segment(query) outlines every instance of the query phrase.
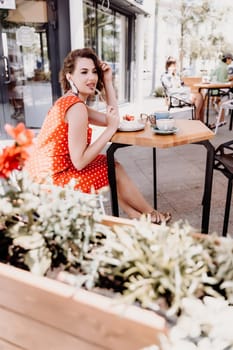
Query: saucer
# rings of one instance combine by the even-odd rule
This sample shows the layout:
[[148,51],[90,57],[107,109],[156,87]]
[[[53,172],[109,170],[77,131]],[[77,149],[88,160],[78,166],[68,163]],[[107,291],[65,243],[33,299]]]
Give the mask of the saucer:
[[127,121],[123,120],[125,121],[121,121],[119,126],[118,129],[120,131],[124,131],[128,132],[133,131],[139,131],[144,129],[146,125],[136,120],[134,121]]
[[172,129],[168,130],[161,130],[156,127],[152,128],[152,129],[156,134],[167,135],[176,133],[178,130],[178,128],[174,127]]

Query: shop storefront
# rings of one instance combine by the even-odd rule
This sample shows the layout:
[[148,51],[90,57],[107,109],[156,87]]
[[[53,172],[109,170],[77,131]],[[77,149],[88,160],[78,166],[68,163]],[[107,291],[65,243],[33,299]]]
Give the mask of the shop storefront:
[[[0,2],[0,73],[1,77],[0,84],[0,138],[4,138],[4,123],[16,124],[21,121],[25,123],[27,127],[36,128],[40,128],[44,118],[54,99],[56,99],[61,93],[58,81],[58,73],[63,56],[70,50],[70,43],[69,22],[66,24],[62,23],[61,17],[66,15],[69,16],[69,4],[67,0],[60,1],[59,8],[57,2],[49,0],[36,1],[36,0],[6,0]],[[62,40],[64,29],[67,34],[67,40]],[[58,25],[60,20],[63,30]],[[60,41],[64,45],[59,45]]]
[[86,46],[93,47],[102,60],[106,61],[111,65],[114,75],[114,83],[119,103],[131,101],[135,93],[135,71],[137,74],[138,57],[144,53],[137,50],[136,45],[140,32],[140,22],[146,13],[142,7],[141,1],[131,0],[126,1],[120,0],[103,1],[83,0],[5,0],[0,2],[0,73],[1,77],[0,86],[0,138],[4,138],[4,123],[16,124],[20,121],[24,122],[27,127],[40,128],[47,111],[51,105],[61,94],[58,78],[58,74],[65,55],[72,49]]
[[[114,83],[119,103],[123,103],[135,100],[140,93],[137,94],[137,89],[139,92],[142,79],[144,52],[144,18],[149,15],[145,10],[142,0],[77,0],[70,0],[70,5],[74,11],[70,14],[71,32],[71,40],[72,48],[77,48],[85,46],[94,48],[100,58],[110,64],[112,68],[114,76]],[[79,15],[77,22],[77,14]]]

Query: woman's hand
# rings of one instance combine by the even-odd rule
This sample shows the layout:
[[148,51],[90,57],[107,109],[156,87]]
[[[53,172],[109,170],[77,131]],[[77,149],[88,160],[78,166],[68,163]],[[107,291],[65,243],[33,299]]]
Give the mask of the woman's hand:
[[114,129],[115,132],[119,126],[120,119],[118,113],[118,112],[115,108],[111,106],[107,106],[106,115],[106,121],[107,127],[110,127]]
[[110,81],[112,81],[112,70],[110,66],[110,65],[105,62],[103,62],[102,61],[101,66],[103,73],[103,78],[104,84],[105,84]]
[[[107,113],[106,122],[107,126],[113,126],[115,121],[115,128],[114,133],[119,125],[119,117],[117,101],[115,90],[113,84],[112,78],[113,78],[111,66],[105,62],[102,62],[101,65],[103,73],[103,80],[105,92],[105,99],[108,107],[107,109]],[[112,116],[113,118],[110,117]]]

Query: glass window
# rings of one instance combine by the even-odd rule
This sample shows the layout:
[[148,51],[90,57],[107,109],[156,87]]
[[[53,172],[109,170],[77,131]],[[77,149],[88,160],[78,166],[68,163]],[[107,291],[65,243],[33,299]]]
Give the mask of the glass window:
[[[13,124],[23,121],[27,127],[40,128],[46,114],[52,103],[52,96],[50,67],[50,63],[48,51],[48,29],[47,4],[45,0],[41,1],[27,0],[16,0],[16,9],[10,10],[0,10],[0,56],[4,58],[5,71],[2,75],[5,81],[0,83],[0,124],[4,124],[7,122]],[[2,99],[5,105],[1,104]]]
[[127,35],[128,17],[110,9],[103,8],[102,6],[97,4],[93,5],[93,3],[89,1],[85,1],[84,6],[84,38],[85,46],[92,47],[97,53],[100,58],[110,64],[112,68],[114,81],[114,86],[117,94],[118,102],[124,102],[127,100],[126,91],[127,81],[126,66],[128,52],[125,48],[127,47]]

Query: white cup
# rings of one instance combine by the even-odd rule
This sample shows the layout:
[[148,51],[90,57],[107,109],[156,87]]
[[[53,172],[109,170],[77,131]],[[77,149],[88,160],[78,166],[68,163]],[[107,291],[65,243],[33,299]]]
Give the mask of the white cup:
[[206,75],[202,77],[202,83],[209,83],[210,81],[210,77],[207,75]]
[[165,131],[172,130],[175,124],[175,120],[172,118],[168,118],[170,119],[158,119],[156,120],[156,124],[157,128],[163,131]]

